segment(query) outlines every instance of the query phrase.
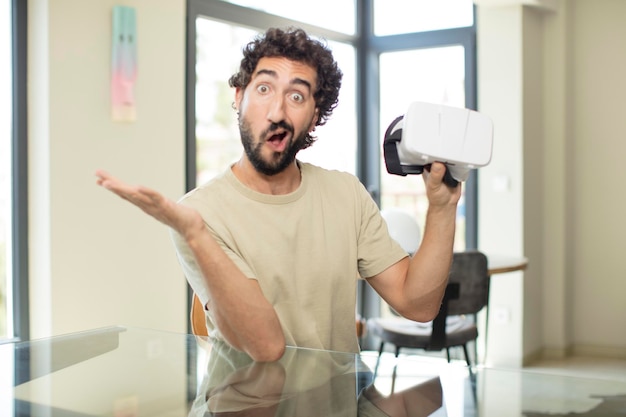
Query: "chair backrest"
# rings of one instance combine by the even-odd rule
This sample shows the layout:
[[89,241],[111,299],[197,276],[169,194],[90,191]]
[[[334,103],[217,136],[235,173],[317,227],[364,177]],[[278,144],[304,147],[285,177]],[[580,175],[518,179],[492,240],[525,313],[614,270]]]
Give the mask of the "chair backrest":
[[381,210],[381,214],[387,225],[390,236],[408,253],[412,255],[416,252],[421,242],[421,229],[414,216],[402,209],[393,207]]
[[448,315],[474,314],[478,312],[487,305],[489,294],[489,285],[488,262],[486,257],[483,253],[473,250],[462,252],[458,252],[454,253],[449,276],[449,284],[458,284],[458,298],[454,297],[448,300]]
[[206,325],[206,321],[204,307],[195,293],[193,295],[190,315],[192,334],[199,336],[208,336],[208,331]]

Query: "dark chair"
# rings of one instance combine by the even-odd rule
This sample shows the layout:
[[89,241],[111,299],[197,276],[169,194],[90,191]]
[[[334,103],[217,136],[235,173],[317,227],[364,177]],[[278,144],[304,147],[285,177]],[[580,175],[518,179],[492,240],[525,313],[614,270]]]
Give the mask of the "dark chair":
[[368,321],[368,327],[371,333],[381,339],[378,359],[374,373],[376,375],[379,361],[386,342],[395,345],[395,356],[398,356],[401,348],[411,348],[429,351],[439,351],[446,349],[448,363],[450,360],[450,347],[462,346],[467,364],[471,371],[471,362],[468,354],[467,345],[469,341],[476,341],[478,334],[476,323],[476,314],[488,305],[489,291],[489,280],[487,259],[485,255],[478,251],[454,252],[448,283],[439,313],[433,321],[428,323],[420,323],[400,317],[382,318],[373,318]]

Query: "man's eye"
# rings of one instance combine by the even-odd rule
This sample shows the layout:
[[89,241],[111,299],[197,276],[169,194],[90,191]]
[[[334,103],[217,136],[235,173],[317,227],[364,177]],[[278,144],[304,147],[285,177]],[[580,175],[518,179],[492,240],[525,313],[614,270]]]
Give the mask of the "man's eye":
[[296,102],[300,102],[304,101],[304,96],[302,94],[298,93],[293,93],[292,95],[292,99]]
[[268,92],[269,90],[268,86],[266,85],[259,85],[257,88],[257,90],[258,92],[263,94]]

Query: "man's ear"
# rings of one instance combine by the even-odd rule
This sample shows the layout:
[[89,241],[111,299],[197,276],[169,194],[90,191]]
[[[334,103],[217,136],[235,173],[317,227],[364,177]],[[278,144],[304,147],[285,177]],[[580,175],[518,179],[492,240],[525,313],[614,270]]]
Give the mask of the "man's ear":
[[243,89],[240,87],[236,87],[235,94],[235,98],[234,107],[236,111],[239,111],[242,99],[243,99]]
[[319,108],[315,108],[315,110],[314,117],[313,117],[308,130],[309,132],[310,133],[315,130],[315,128],[316,124],[319,119]]

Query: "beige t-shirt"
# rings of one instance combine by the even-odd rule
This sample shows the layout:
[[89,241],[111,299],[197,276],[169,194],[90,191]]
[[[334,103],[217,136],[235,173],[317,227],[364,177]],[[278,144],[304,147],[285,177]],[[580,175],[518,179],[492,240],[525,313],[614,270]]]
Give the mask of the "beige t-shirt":
[[[249,189],[236,178],[231,169],[185,195],[180,202],[199,211],[211,233],[226,253],[247,277],[257,280],[265,296],[274,307],[281,323],[287,345],[340,351],[355,352],[359,350],[355,327],[356,285],[358,277],[369,278],[379,273],[408,255],[391,237],[377,206],[358,179],[351,174],[323,169],[300,161],[302,179],[300,187],[292,193],[284,195],[267,195]],[[179,235],[172,233],[174,243],[187,280],[204,306],[210,298],[202,275],[188,247]],[[221,339],[221,334],[215,326],[211,311],[207,311],[207,326],[211,336]]]

